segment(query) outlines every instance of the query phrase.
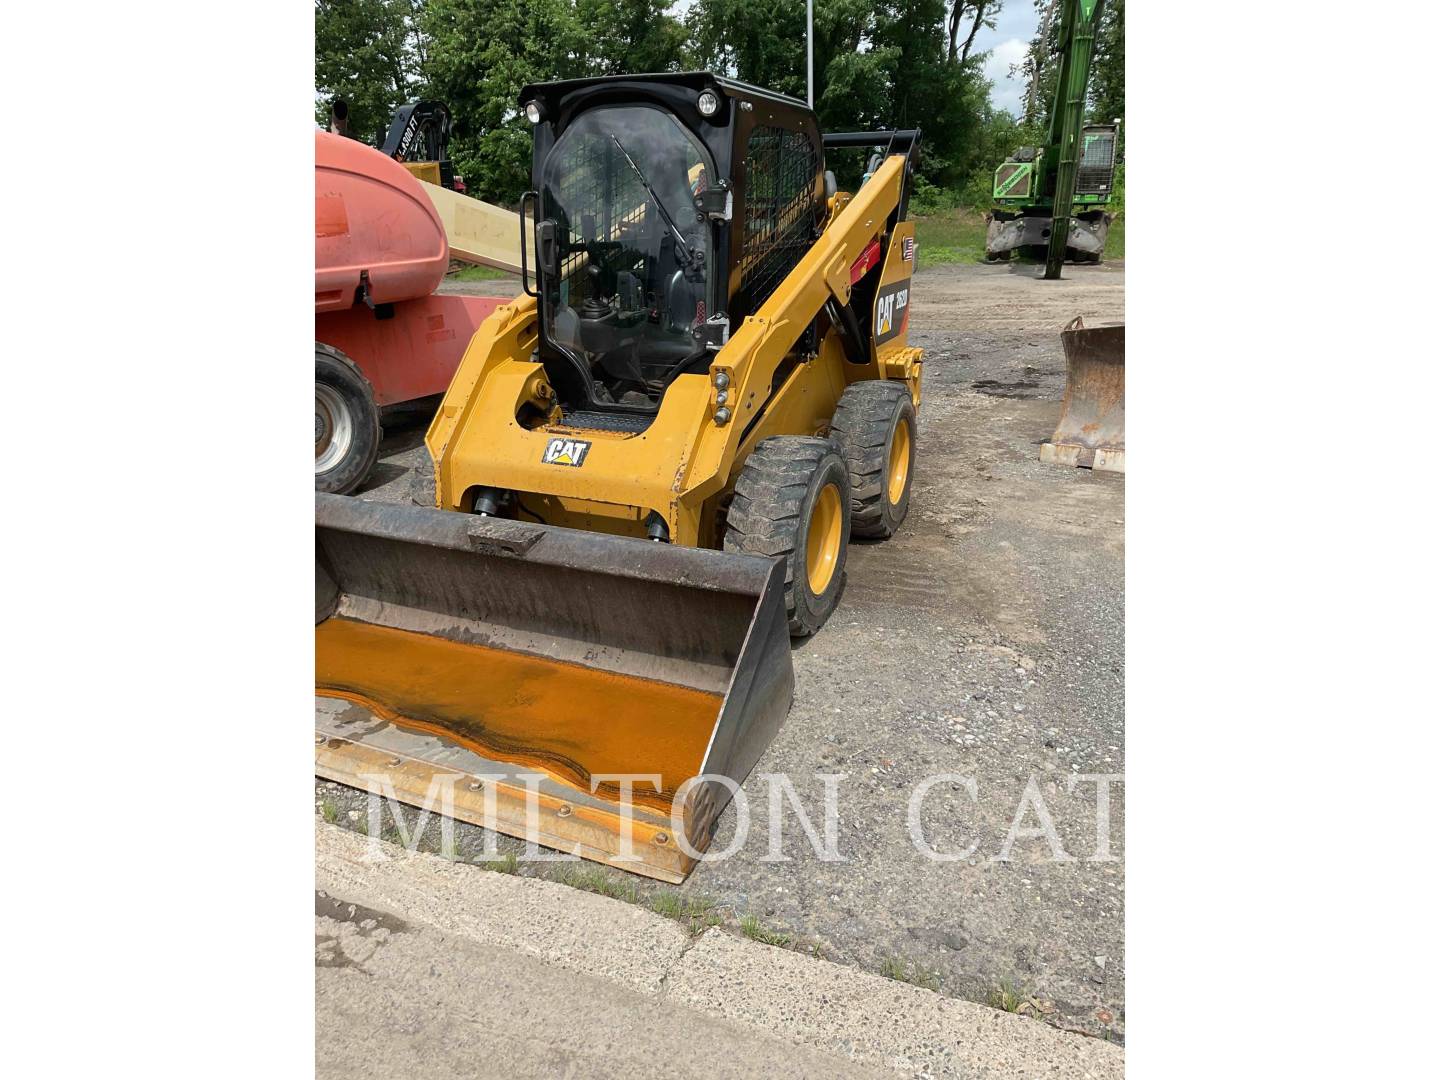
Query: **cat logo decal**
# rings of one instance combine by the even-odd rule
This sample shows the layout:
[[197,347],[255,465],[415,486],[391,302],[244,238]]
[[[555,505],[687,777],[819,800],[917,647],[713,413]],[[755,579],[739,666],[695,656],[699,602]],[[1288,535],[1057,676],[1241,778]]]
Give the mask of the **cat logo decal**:
[[591,446],[589,441],[562,438],[550,438],[542,457],[542,463],[578,467],[582,466]]

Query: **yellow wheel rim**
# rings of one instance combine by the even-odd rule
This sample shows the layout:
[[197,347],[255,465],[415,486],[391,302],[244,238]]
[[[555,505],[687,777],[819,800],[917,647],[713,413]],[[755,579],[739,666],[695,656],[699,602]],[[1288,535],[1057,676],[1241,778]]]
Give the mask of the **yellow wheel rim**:
[[811,515],[807,538],[807,574],[811,592],[818,596],[824,592],[833,577],[840,553],[843,513],[839,491],[836,485],[832,483],[824,486],[816,499]]
[[898,505],[904,493],[909,474],[911,441],[910,426],[902,418],[895,431],[889,455],[887,494],[890,505]]

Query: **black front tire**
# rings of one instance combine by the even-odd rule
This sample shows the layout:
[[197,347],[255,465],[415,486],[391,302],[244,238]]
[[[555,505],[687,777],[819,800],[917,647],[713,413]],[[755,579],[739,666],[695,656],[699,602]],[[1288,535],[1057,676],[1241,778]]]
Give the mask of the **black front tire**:
[[881,539],[895,534],[907,515],[914,472],[917,437],[916,412],[908,385],[896,380],[865,380],[848,385],[841,397],[832,420],[831,437],[836,442],[849,470],[851,490],[851,530],[854,537]]
[[787,436],[767,438],[753,450],[738,477],[726,521],[724,550],[766,556],[782,560],[785,570],[785,603],[790,634],[794,637],[809,636],[821,627],[836,607],[843,587],[845,555],[850,533],[849,472],[834,443],[827,438]]
[[354,362],[336,348],[316,342],[316,453],[315,486],[317,491],[346,495],[360,485],[371,471],[378,455],[381,436],[379,414],[371,385]]

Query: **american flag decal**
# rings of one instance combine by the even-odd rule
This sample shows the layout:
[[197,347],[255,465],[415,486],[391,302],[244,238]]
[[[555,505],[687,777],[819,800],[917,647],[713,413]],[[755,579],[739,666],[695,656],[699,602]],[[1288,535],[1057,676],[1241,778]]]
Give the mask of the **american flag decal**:
[[915,246],[915,241],[913,237],[904,237],[902,245],[902,256],[905,261],[913,261]]

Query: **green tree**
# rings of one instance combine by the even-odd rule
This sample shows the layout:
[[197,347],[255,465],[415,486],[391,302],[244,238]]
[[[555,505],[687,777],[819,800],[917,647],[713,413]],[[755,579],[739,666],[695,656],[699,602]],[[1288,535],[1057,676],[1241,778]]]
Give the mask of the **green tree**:
[[[689,13],[688,24],[696,56],[702,66],[777,92],[804,98],[806,94],[804,48],[805,0],[696,0]],[[817,22],[825,5],[823,0],[817,4]],[[817,72],[824,69],[817,50]]]
[[948,37],[948,61],[963,64],[968,60],[980,28],[994,29],[997,17],[1003,7],[1003,0],[951,0],[947,29]]
[[589,75],[612,75],[650,73],[683,70],[688,59],[687,32],[683,23],[669,13],[675,0],[576,0],[576,14],[580,27],[590,30],[584,37],[584,67]]
[[1060,6],[1061,0],[1033,0],[1037,15],[1037,28],[1035,37],[1031,40],[1026,56],[1011,68],[1011,75],[1023,77],[1026,83],[1026,96],[1020,120],[1027,128],[1038,131],[1044,128],[1054,95],[1057,66],[1055,56],[1059,38]]
[[[995,116],[988,103],[989,84],[981,72],[982,58],[963,49],[976,21],[999,9],[999,4],[963,5],[971,20],[950,59],[949,34],[954,13],[945,0],[815,0],[815,52],[816,110],[823,130],[922,128],[921,173],[929,183],[953,187],[963,183],[981,161],[982,130]],[[760,86],[801,98],[805,97],[805,0],[698,0],[690,10],[689,25],[697,58],[702,64]],[[832,164],[848,183],[858,179],[859,164],[838,158]]]
[[[332,95],[347,97],[358,134],[381,129],[398,103],[423,93],[448,103],[454,120],[450,155],[472,191],[490,201],[513,203],[530,184],[531,133],[519,110],[519,92],[529,83],[579,77],[705,68],[800,98],[806,97],[805,0],[695,0],[681,22],[673,0],[316,0],[317,117],[323,121]],[[921,126],[920,174],[931,184],[958,191],[1012,148],[1016,125],[990,106],[982,56],[972,50],[978,30],[991,23],[1003,0],[815,0],[816,112],[825,131]],[[858,180],[863,154],[836,154],[831,164],[849,184]]]
[[428,45],[426,76],[431,94],[449,105],[455,123],[450,155],[470,188],[481,199],[512,204],[529,186],[530,130],[519,110],[519,95],[525,84],[586,74],[587,36],[582,32],[573,3],[564,0],[428,0],[420,20]]
[[351,134],[370,140],[387,126],[395,108],[418,93],[420,64],[411,0],[315,0],[316,83],[316,120],[328,127],[331,102],[339,96],[348,104]]
[[988,84],[978,72],[979,67],[948,62],[946,29],[948,17],[945,0],[890,0],[879,7],[874,38],[875,47],[887,54],[890,91],[890,124],[896,127],[919,127],[922,131],[922,150],[919,171],[929,182],[941,187],[955,186],[974,167],[973,152],[967,144],[973,140],[987,108]]
[[1124,0],[1107,0],[1097,32],[1089,91],[1090,117],[1097,122],[1107,122],[1124,117],[1125,65]]
[[[1123,117],[1125,68],[1124,35],[1124,0],[1106,0],[1097,28],[1088,89],[1088,115],[1091,120],[1104,122]],[[1053,102],[1059,61],[1058,50],[1061,0],[1033,0],[1038,17],[1037,30],[1026,57],[1012,69],[1012,74],[1023,75],[1027,84],[1025,108],[1021,119],[1031,128],[1044,128]]]

